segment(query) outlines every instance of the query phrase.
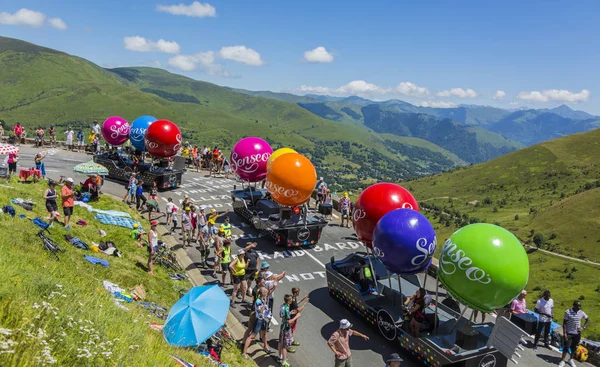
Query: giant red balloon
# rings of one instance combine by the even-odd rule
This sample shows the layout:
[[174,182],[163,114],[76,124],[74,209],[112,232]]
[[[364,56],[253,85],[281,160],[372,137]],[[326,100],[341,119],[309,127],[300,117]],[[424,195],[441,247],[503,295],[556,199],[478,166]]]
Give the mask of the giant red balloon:
[[399,185],[391,183],[378,183],[370,186],[362,192],[355,204],[355,208],[353,212],[353,225],[358,237],[366,246],[371,247],[373,233],[378,222],[383,216],[394,209],[405,208],[419,211],[418,203],[411,193],[403,187]]
[[150,125],[146,131],[144,137],[145,143],[147,150],[152,156],[159,157],[170,157],[177,154],[181,146],[182,138],[180,130],[173,122],[166,120],[157,120]]

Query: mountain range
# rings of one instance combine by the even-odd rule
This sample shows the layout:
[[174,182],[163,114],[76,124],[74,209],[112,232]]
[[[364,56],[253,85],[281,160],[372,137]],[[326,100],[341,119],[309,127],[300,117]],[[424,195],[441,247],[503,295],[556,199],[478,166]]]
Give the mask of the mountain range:
[[[519,143],[528,133],[531,141],[540,138],[527,132],[533,118],[528,115],[523,120],[507,118],[523,112],[476,106],[461,106],[454,109],[441,109],[420,107],[398,100],[375,102],[360,97],[298,96],[292,94],[268,92],[254,92],[224,87],[171,73],[162,69],[144,67],[104,68],[82,58],[15,39],[0,37],[0,118],[9,129],[17,120],[27,127],[55,123],[60,130],[69,126],[87,128],[94,119],[101,121],[110,115],[119,115],[130,121],[141,115],[149,115],[172,120],[180,126],[185,140],[195,143],[229,148],[241,137],[253,135],[265,138],[274,148],[289,146],[310,157],[318,171],[341,189],[356,189],[376,180],[393,181],[437,173],[458,167],[482,162],[521,148],[530,141]],[[555,134],[566,134],[587,128],[598,121],[580,111],[561,108],[549,111],[533,110],[532,115],[542,116],[537,120],[543,131],[545,115],[558,116],[569,122],[578,117],[579,124],[565,131],[560,120],[555,120]],[[496,127],[503,120],[504,130]]]
[[[404,130],[403,132],[398,131],[399,135],[404,136],[408,131],[393,125],[401,124],[412,117],[403,115],[410,114],[422,114],[435,117],[439,119],[450,119],[462,125],[477,126],[485,129],[490,132],[501,134],[506,138],[527,146],[575,133],[588,131],[600,127],[600,117],[592,115],[586,112],[574,110],[565,105],[550,109],[503,109],[489,106],[469,105],[462,105],[452,108],[438,108],[417,106],[397,99],[382,101],[374,101],[355,96],[347,97],[338,97],[311,94],[303,96],[297,96],[287,93],[257,92],[241,90],[236,90],[244,93],[276,99],[297,104],[302,107],[319,116],[337,122],[370,126],[378,125],[380,130]],[[388,116],[384,127],[378,122],[369,120],[374,116],[389,114],[393,109],[397,112],[393,117]],[[368,106],[368,116],[362,111]],[[373,113],[375,109],[381,110],[377,115]],[[495,152],[490,152],[493,157]]]
[[[433,135],[425,131],[414,135],[399,136],[391,130],[382,129],[378,131],[363,124],[343,124],[320,117],[295,103],[265,96],[252,96],[238,91],[174,74],[162,69],[139,67],[106,69],[82,58],[15,39],[0,37],[0,118],[9,130],[17,120],[28,128],[55,123],[60,131],[68,127],[87,128],[93,120],[101,121],[110,115],[119,115],[130,121],[141,115],[149,115],[172,120],[180,126],[186,141],[229,149],[240,137],[252,135],[263,137],[275,147],[289,146],[310,157],[319,172],[346,189],[358,188],[374,180],[396,180],[435,173],[486,160],[505,151],[520,147],[496,134],[485,137],[471,127],[453,123],[451,131],[458,133],[456,139],[468,137],[474,154],[466,155],[445,142],[447,149],[428,139]],[[489,139],[504,143],[504,150],[489,146]],[[363,114],[358,106],[351,105],[352,111]],[[427,128],[436,128],[434,123]],[[314,101],[307,97],[303,101]]]

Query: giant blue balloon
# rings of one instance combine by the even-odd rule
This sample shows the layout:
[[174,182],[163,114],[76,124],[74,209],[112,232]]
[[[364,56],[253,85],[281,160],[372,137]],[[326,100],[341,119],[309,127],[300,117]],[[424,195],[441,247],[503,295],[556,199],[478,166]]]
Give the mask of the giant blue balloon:
[[414,210],[402,208],[390,211],[381,218],[375,228],[373,235],[373,251],[378,256],[389,271],[396,274],[415,274],[425,271],[431,263],[436,247],[436,235],[433,227],[427,218],[422,214]]
[[144,138],[145,133],[151,123],[155,122],[157,119],[151,116],[142,116],[133,121],[130,131],[130,141],[133,147],[141,151],[145,151],[146,150]]

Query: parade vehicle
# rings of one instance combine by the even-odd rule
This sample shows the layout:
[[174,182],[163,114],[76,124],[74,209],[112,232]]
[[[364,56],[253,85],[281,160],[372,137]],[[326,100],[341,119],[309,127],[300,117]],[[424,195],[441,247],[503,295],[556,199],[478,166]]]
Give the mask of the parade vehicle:
[[[417,275],[392,276],[378,257],[362,252],[356,252],[338,261],[332,256],[330,263],[326,264],[327,285],[330,296],[354,312],[381,334],[384,338],[407,351],[412,357],[427,366],[494,367],[504,367],[515,352],[521,338],[525,333],[505,318],[500,318],[494,323],[473,324],[462,315],[458,303],[451,298],[446,298],[442,301],[437,297],[438,303],[429,296],[425,300],[424,322],[420,325],[420,337],[414,337],[410,331],[408,312],[403,305],[406,299],[423,286]],[[359,276],[360,268],[366,264],[372,269],[372,278],[368,287],[361,287]]]
[[299,207],[295,210],[290,207],[280,205],[272,199],[268,190],[248,186],[238,190],[236,185],[231,193],[233,210],[246,222],[252,225],[258,230],[274,239],[277,246],[292,247],[314,245],[318,243],[322,230],[329,223],[323,217],[310,214],[306,206]]
[[[140,162],[137,167],[136,174],[137,179],[143,182],[144,187],[151,188],[156,181],[159,190],[174,189],[181,185],[183,175],[185,171],[185,158],[178,156],[174,156],[172,162],[166,159],[157,159],[152,162]],[[107,177],[119,181],[127,182],[134,170],[134,164],[130,154],[120,151],[107,152],[93,156],[94,162],[102,165],[107,168],[109,173]]]

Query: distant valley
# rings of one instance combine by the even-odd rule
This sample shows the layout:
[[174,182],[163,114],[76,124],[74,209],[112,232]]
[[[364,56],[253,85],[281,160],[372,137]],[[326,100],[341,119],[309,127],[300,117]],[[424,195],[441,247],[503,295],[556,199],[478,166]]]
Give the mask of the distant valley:
[[[490,132],[496,133],[523,146],[527,146],[575,133],[588,131],[600,127],[600,117],[589,114],[583,111],[576,111],[565,105],[550,109],[525,109],[513,110],[497,108],[488,106],[468,105],[463,105],[453,108],[437,108],[416,106],[397,99],[380,102],[373,101],[359,97],[336,97],[317,95],[296,96],[288,93],[258,92],[237,90],[245,93],[294,103],[321,117],[342,123],[363,125],[377,131],[372,126],[377,125],[381,129],[393,131],[399,136],[412,136],[410,132],[393,125],[401,125],[406,121],[416,117],[404,116],[408,114],[420,114],[427,115],[441,119],[448,119],[463,125],[480,127]],[[377,121],[371,121],[371,117],[378,121],[382,114],[388,115],[384,127]],[[510,143],[504,145],[510,152]],[[389,115],[391,110],[397,113],[393,116]],[[362,110],[368,106],[367,115]],[[492,149],[489,156],[496,156]],[[477,161],[484,161],[491,158],[485,158]],[[380,112],[374,113],[378,108]]]

